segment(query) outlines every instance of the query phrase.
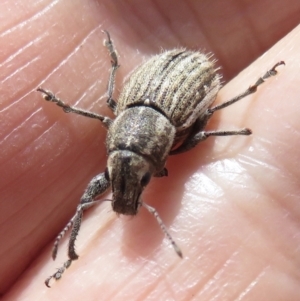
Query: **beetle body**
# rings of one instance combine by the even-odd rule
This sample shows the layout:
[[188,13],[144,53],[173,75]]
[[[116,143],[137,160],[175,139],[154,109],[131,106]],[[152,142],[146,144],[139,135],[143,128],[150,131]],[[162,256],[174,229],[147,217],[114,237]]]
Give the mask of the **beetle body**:
[[215,111],[222,109],[236,102],[255,91],[267,78],[276,74],[276,67],[285,63],[280,61],[262,77],[257,80],[255,84],[239,95],[219,105],[211,107],[220,88],[220,76],[215,72],[214,63],[202,52],[177,49],[167,51],[155,56],[134,70],[124,85],[117,102],[113,100],[115,74],[118,67],[118,58],[109,34],[105,32],[108,38],[105,43],[109,51],[112,65],[108,87],[108,96],[107,103],[116,116],[114,120],[98,114],[69,106],[51,92],[38,87],[38,91],[44,93],[44,99],[55,103],[67,113],[73,113],[100,120],[108,130],[106,142],[108,157],[106,170],[93,178],[88,185],[81,199],[74,216],[56,238],[51,256],[55,259],[60,241],[70,227],[72,227],[68,250],[68,259],[58,271],[46,279],[45,283],[48,287],[51,279],[60,279],[63,273],[78,256],[75,251],[75,241],[79,231],[84,210],[100,202],[97,198],[111,187],[113,195],[112,202],[113,209],[116,213],[128,215],[136,215],[141,205],[154,215],[163,231],[173,246],[178,255],[182,257],[181,252],[154,208],[144,203],[141,199],[142,192],[149,182],[152,176],[159,177],[168,175],[165,165],[168,155],[176,154],[187,151],[210,136],[245,135],[250,135],[252,130],[246,129],[230,131],[205,131],[204,129],[209,119]]
[[[108,156],[108,174],[112,184],[113,198],[113,210],[119,213],[132,215],[137,213],[139,199],[143,189],[153,175],[158,175],[162,173],[171,148],[186,138],[191,131],[197,119],[202,117],[215,98],[220,87],[219,77],[215,72],[213,64],[205,55],[199,52],[187,51],[183,49],[175,49],[155,56],[137,68],[125,83],[118,100],[115,112],[117,116],[108,129],[107,144]],[[143,181],[146,177],[148,181]]]

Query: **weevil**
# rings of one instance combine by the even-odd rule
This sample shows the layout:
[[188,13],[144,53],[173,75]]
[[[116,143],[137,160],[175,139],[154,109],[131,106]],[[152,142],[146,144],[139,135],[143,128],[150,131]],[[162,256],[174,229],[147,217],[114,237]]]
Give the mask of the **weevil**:
[[59,270],[45,280],[45,284],[49,287],[49,283],[52,278],[58,280],[74,260],[78,259],[75,249],[75,241],[80,229],[83,213],[87,209],[102,201],[95,198],[103,194],[111,187],[113,197],[111,201],[113,210],[118,214],[131,215],[136,215],[142,206],[152,213],[178,255],[182,258],[182,252],[171,236],[155,208],[140,200],[142,192],[153,177],[160,177],[167,176],[168,172],[165,166],[168,156],[186,152],[211,136],[250,135],[252,130],[246,128],[237,130],[205,131],[205,127],[214,112],[229,106],[234,103],[255,92],[260,85],[268,78],[277,74],[276,66],[283,65],[283,61],[278,62],[252,85],[242,93],[235,97],[216,106],[212,106],[217,94],[221,87],[220,78],[210,57],[198,51],[192,51],[184,49],[173,49],[154,56],[134,70],[124,85],[117,102],[113,98],[116,71],[119,67],[118,56],[108,31],[103,31],[106,35],[105,45],[108,50],[111,60],[111,68],[108,86],[108,92],[107,105],[115,115],[114,119],[68,105],[49,91],[42,88],[36,89],[43,94],[45,100],[55,103],[67,113],[75,113],[83,116],[100,120],[102,124],[108,131],[106,142],[108,159],[105,171],[96,176],[91,180],[82,196],[75,214],[55,240],[51,258],[56,259],[59,242],[68,230],[72,226],[68,250],[68,259]]

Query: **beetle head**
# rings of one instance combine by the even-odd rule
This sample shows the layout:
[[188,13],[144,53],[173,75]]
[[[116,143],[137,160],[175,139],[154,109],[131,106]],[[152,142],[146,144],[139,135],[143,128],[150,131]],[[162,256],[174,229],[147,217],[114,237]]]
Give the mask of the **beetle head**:
[[108,167],[106,171],[106,176],[111,183],[113,195],[112,207],[115,212],[127,215],[135,215],[138,211],[140,195],[150,180],[154,169],[152,164],[144,157],[133,152],[125,150],[119,150],[111,153],[108,159]]

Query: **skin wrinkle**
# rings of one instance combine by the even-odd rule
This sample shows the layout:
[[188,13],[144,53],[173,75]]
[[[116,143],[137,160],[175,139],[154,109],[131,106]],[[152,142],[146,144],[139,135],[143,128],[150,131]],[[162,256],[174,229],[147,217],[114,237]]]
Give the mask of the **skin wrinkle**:
[[[129,32],[128,24],[126,22],[122,22],[123,20],[122,16],[124,15],[124,16],[128,15],[128,9],[129,11],[129,16],[130,14],[130,10],[129,10],[130,5],[125,5],[124,7],[123,2],[118,3],[120,4],[118,5],[123,5],[122,9],[118,9],[119,6],[115,6],[115,2],[111,1],[105,3],[105,6],[106,10],[111,12],[119,22],[118,21],[119,26],[125,30],[126,32],[125,27],[130,35],[126,35],[125,40],[130,39],[128,38],[134,37],[136,41],[140,41],[144,39],[145,35],[140,35],[138,31],[143,25],[144,24],[140,23],[134,27],[137,29],[133,32]],[[120,31],[116,30],[116,38],[114,38],[116,41],[121,39],[122,40],[124,39],[123,35],[118,32]],[[135,53],[136,57],[143,54],[140,54],[140,50],[136,48],[134,48]],[[136,18],[137,20],[136,14],[132,14],[132,22],[136,22]],[[110,31],[110,27],[106,27],[106,30]],[[126,46],[131,48],[131,45]],[[125,78],[128,75],[124,75]]]
[[[223,43],[217,42],[213,38],[214,34],[213,36],[210,31],[206,36],[212,36],[212,37],[209,41],[209,45],[212,45],[210,49],[211,49],[218,59],[218,61],[222,63],[222,66],[224,71],[223,76],[228,80],[234,76],[239,70],[236,71],[236,73],[228,76],[226,70],[231,69],[231,63],[228,59],[229,56],[233,56],[229,53],[232,52],[232,48],[228,48],[224,53],[223,47]],[[243,25],[240,23],[245,21],[241,18],[240,17],[238,21],[239,27],[237,28],[247,28],[243,23]],[[238,10],[235,15],[239,16],[241,15],[240,10],[240,6],[235,3],[238,1],[230,1],[235,4],[238,9]],[[223,17],[223,14],[218,13],[216,10],[215,14],[211,17],[219,18]],[[254,53],[258,51],[257,47],[254,47],[253,51],[252,53],[252,51],[246,56],[253,56],[253,52],[254,52]],[[201,29],[206,31],[210,30],[210,27],[208,27],[202,26]],[[230,45],[231,44],[234,45],[238,45],[238,40],[234,40],[236,41],[231,41]],[[255,38],[250,41],[255,44],[257,44],[256,38]],[[247,29],[247,35],[251,34],[252,37],[252,32]],[[245,34],[241,35],[240,33],[240,40],[244,38]],[[247,49],[243,49],[244,53],[245,52],[250,49],[249,48],[248,46]],[[249,44],[249,38],[245,43]],[[195,9],[194,9],[194,11],[200,11]],[[200,16],[200,21],[201,19],[201,14],[199,14]],[[229,38],[231,38],[230,36],[229,34]],[[216,37],[219,38],[219,36]]]
[[[223,61],[221,52],[220,52],[215,49],[218,49],[217,44],[218,43],[215,43],[213,38],[210,38],[211,35],[204,24],[205,24],[202,19],[201,13],[198,15],[201,17],[197,18],[196,18],[199,26],[202,30],[201,32],[205,40],[205,44],[210,45],[210,49],[209,50],[203,49],[200,50],[204,52],[210,54],[211,52],[211,56],[213,56],[217,58],[216,61]],[[193,15],[196,16],[196,12],[198,10],[192,9],[192,2],[188,2],[191,12],[195,12]],[[219,67],[222,68],[222,66]],[[221,84],[223,87],[222,83]]]
[[[76,100],[74,104],[72,102],[72,106],[80,107],[84,107],[85,110],[90,111],[95,111],[95,112],[99,110],[103,107],[102,103],[93,102],[89,103],[88,107],[86,107],[80,104],[85,100],[86,97],[90,97],[90,91],[91,91],[100,83],[96,81],[91,85],[88,87],[83,91],[81,93],[79,96],[77,95],[75,100]],[[102,97],[99,97],[99,100],[104,98],[104,96],[100,96]],[[95,120],[90,120],[91,122],[96,121],[97,124],[97,121]],[[92,109],[96,107],[98,108],[95,110]],[[75,97],[72,97],[73,101]],[[104,127],[101,125],[100,123],[100,127]],[[67,103],[70,104],[69,100]],[[74,114],[70,114],[68,115],[72,115]],[[58,93],[55,94],[58,95]],[[61,119],[60,121],[62,121]],[[54,74],[53,75],[54,77]],[[99,122],[98,123],[99,125]]]
[[[246,166],[245,164],[249,165],[251,161],[252,162],[254,162],[251,165],[252,167],[257,166],[259,165],[268,169],[268,170],[272,170],[272,174],[276,173],[274,172],[275,170],[277,174],[285,174],[289,175],[293,174],[293,177],[296,178],[296,174],[287,171],[289,170],[285,169],[285,165],[277,166],[272,165],[268,164],[265,163],[260,160],[256,159],[258,160],[251,159],[251,157],[249,156],[245,156],[241,155],[241,157],[240,162],[241,162]],[[268,195],[269,192],[272,196],[271,191],[272,190],[264,190],[263,196],[264,195]],[[261,186],[254,176],[252,176],[252,178],[256,183],[257,186],[260,186],[260,188],[262,188]],[[249,169],[247,169],[250,176],[252,174],[252,170],[248,168]],[[275,158],[273,160],[271,157],[270,162],[277,162]],[[287,175],[286,178],[289,178]],[[264,187],[267,188],[267,186]]]
[[[13,133],[18,131],[18,130],[22,129],[22,127],[26,125],[32,118],[40,112],[41,112],[42,108],[38,108],[34,111],[29,113],[31,114],[29,115],[27,115],[25,119],[21,124],[21,125],[8,132],[10,133],[4,137],[3,142],[9,139]],[[20,153],[21,149],[18,151],[13,153],[14,155],[14,156]],[[43,121],[46,119],[41,119],[39,120]],[[24,145],[27,146],[29,146],[29,144]],[[3,144],[1,143],[0,143],[1,146]],[[32,140],[30,141],[34,141],[36,140]],[[38,136],[39,137],[42,135]],[[11,152],[10,154],[12,154]],[[25,114],[24,115],[25,117]]]
[[[63,205],[68,203],[66,202],[62,202],[62,204],[55,204],[55,206],[54,207],[50,207],[48,212],[47,219],[49,219],[49,220],[54,217],[57,217],[61,211],[62,206],[65,206]],[[70,202],[73,198],[72,196],[74,191],[73,187],[70,187],[69,192],[68,190],[64,199],[65,200],[70,200]],[[61,249],[64,241],[68,240],[68,236],[70,235],[70,231],[68,231],[64,237],[63,236],[62,242],[59,246],[59,250]],[[36,203],[36,199],[37,200],[41,199],[37,195],[36,198],[32,199],[32,204]],[[58,180],[56,179],[51,180],[53,181],[49,181],[49,187]],[[40,222],[38,225],[42,227],[44,224],[45,222],[42,218]],[[82,177],[83,181],[82,182],[86,179],[86,175],[82,173]],[[44,191],[47,191],[47,187],[45,187],[41,192],[41,194],[44,194]],[[70,168],[68,168],[63,171],[63,174],[67,172]],[[57,231],[59,231],[62,229],[58,228],[61,229]]]
[[[146,289],[150,292],[153,291],[154,288],[157,287],[157,283],[158,285],[160,280],[158,277],[157,280],[155,280],[149,284],[149,288]],[[167,269],[169,274],[170,273],[180,268],[179,267],[179,266],[172,264]],[[145,270],[145,266],[148,265],[148,261],[151,265],[154,263],[151,261],[149,261],[147,260],[137,272],[139,273],[144,271]],[[122,291],[128,290],[127,285],[123,290],[117,289],[118,293],[118,295],[122,296]],[[146,292],[139,295],[137,296],[140,298],[145,297],[148,295],[150,295]],[[155,269],[160,266],[157,264],[156,264],[153,266],[151,266],[151,270]],[[126,247],[131,249],[131,252],[136,253],[134,250],[135,249],[130,248],[130,244]],[[130,277],[127,278],[134,280],[134,278],[130,276]],[[125,280],[127,283],[128,285],[128,280],[129,279]],[[109,298],[106,300],[110,300]],[[146,270],[149,271],[149,269]],[[143,300],[145,299],[140,299]]]
[[[2,109],[0,111],[1,115],[3,113],[7,113],[7,111],[11,111],[13,112],[17,111],[12,108],[17,105],[28,96],[33,92],[31,91],[29,91],[20,98],[18,100],[11,102],[13,103],[6,104],[6,106]],[[0,134],[2,134],[1,131]]]
[[[278,209],[285,209],[285,211],[289,212],[288,219],[292,219],[295,225],[299,227],[300,226],[300,222],[298,218],[294,216],[292,212],[286,209],[288,208],[282,204],[284,203],[278,201],[274,198],[275,201]],[[289,262],[290,262],[293,260],[291,259],[296,259],[297,252],[295,250],[294,255],[296,256],[291,256],[294,254],[289,251],[288,249],[288,252],[283,250],[284,247],[280,246],[279,245],[279,250],[283,257]],[[266,234],[272,234],[272,232],[268,227],[269,233]],[[277,244],[273,244],[277,247],[278,250],[278,247],[279,243],[275,243]],[[265,227],[266,228],[268,226],[263,224]],[[294,260],[295,263],[297,261],[295,260]],[[271,235],[269,235],[270,238]],[[274,242],[273,240],[272,242]],[[262,228],[263,230],[263,227]],[[286,254],[287,253],[289,254]]]
[[[20,238],[20,242],[17,242],[10,247],[11,248],[4,249],[4,251],[2,254],[3,258],[4,256],[3,255],[18,249],[18,245],[23,242],[25,245],[28,240],[28,238],[32,237],[34,233],[35,234],[37,230],[38,229],[42,229],[41,227],[44,223],[45,219],[41,218],[41,223],[36,225],[33,225],[29,231],[25,233],[22,234]],[[21,208],[12,215],[9,217],[14,219],[20,211],[24,212],[24,208],[28,207],[28,204],[25,204],[24,207]]]
[[256,275],[250,283],[249,281],[249,285],[246,287],[245,288],[234,301],[241,301],[250,293],[260,280],[262,278],[267,274],[269,267],[270,266],[265,266],[267,267],[262,268],[260,272]]
[[[140,267],[139,269],[134,271],[125,279],[122,282],[118,283],[118,286],[115,286],[115,288],[119,295],[122,295],[122,292],[126,290],[128,290],[128,288],[127,284],[130,284],[131,282],[135,281],[135,277],[132,276],[137,275],[139,275],[141,271],[144,271],[145,267],[145,266],[147,263],[147,261],[145,261]],[[115,294],[115,292],[112,292],[109,294],[101,297],[104,298],[105,296],[105,300],[111,300],[111,299]],[[116,214],[113,221],[115,221],[117,217]],[[126,284],[125,286],[124,286],[125,282]],[[123,286],[124,288],[122,289]],[[117,295],[116,296],[117,298]]]
[[169,289],[167,290],[169,294],[170,294],[174,301],[175,299],[176,301],[176,293],[172,285],[168,279],[168,275],[164,275],[163,280],[164,284],[165,282],[166,284],[165,286]]
[[249,14],[247,9],[249,6],[243,1],[237,1],[236,4],[239,8],[240,13],[244,11],[245,12],[243,15],[243,19],[247,24],[248,25],[244,27],[247,27],[249,30],[249,34],[251,34],[250,41],[255,41],[255,46],[258,46],[259,51],[262,52],[263,52],[264,47],[263,46],[263,41],[260,40],[260,36],[259,33],[256,28],[255,23],[253,23],[253,19],[251,18],[251,14]]
[[32,65],[32,64],[38,60],[38,57],[33,58],[31,61],[30,61],[25,64],[16,70],[8,76],[1,81],[1,84],[5,84],[6,81],[12,78],[16,75],[18,75],[18,73],[23,71],[28,67]]
[[[110,229],[119,217],[111,210],[111,206],[107,207],[102,205],[105,204],[109,202],[110,201],[105,201],[106,199],[106,198],[94,208],[89,211],[84,213],[84,219],[87,220],[94,217],[92,216],[94,215],[99,216],[98,210],[99,211],[99,206],[105,207],[102,210],[106,213],[104,222],[101,218],[103,222],[95,231],[95,232],[91,234],[91,239],[85,244],[85,248],[82,251],[82,255],[87,254],[86,250],[88,249],[92,249],[94,246],[96,241],[100,240],[101,234],[106,234]],[[66,244],[68,243],[68,239],[70,234],[70,230],[65,233],[65,234],[60,243],[58,248],[58,252],[61,253],[66,249]],[[79,235],[79,239],[84,237],[83,233]],[[55,211],[59,210],[59,206],[55,206]],[[84,232],[84,228],[83,231],[81,232]]]
[[19,56],[21,57],[25,50],[30,49],[31,49],[32,46],[34,46],[34,44],[38,42],[45,36],[47,36],[47,33],[43,34],[45,35],[40,36],[33,40],[28,42],[24,46],[17,50],[6,58],[1,64],[0,62],[0,68],[6,67],[7,64],[13,62],[13,60],[18,58]]
[[[130,15],[132,19],[133,17],[134,23],[137,22],[136,27],[138,30],[134,33],[138,36],[138,40],[144,40],[145,36],[151,36],[151,39],[154,39],[153,44],[154,45],[159,43],[159,39],[153,36],[151,28],[148,27],[148,24],[145,24],[144,20],[145,19],[141,18],[139,11],[135,9],[135,5],[128,5],[122,4],[122,10],[118,10],[118,14],[122,14],[129,15]],[[126,11],[126,10],[130,12],[128,14]]]
[[[231,171],[227,171],[229,172],[223,170],[222,173],[225,178],[226,176],[227,181],[228,181],[227,185],[230,184],[233,186],[231,187],[240,188],[245,188],[245,184],[243,183],[246,181],[242,181],[237,183],[237,176],[242,174],[239,172]],[[225,194],[226,189],[224,186],[222,190],[224,192],[224,196]],[[220,180],[219,182],[221,183],[222,181]],[[220,184],[219,187],[222,187]],[[218,181],[216,180],[215,180],[216,182]],[[235,178],[232,178],[233,177]]]
[[[246,156],[243,158],[248,158],[248,161],[243,159],[239,161],[241,161],[246,167],[246,163],[248,166],[250,162],[254,162],[254,164],[251,164],[251,167],[257,166],[259,164],[263,166],[265,166],[267,165],[260,162],[262,161],[258,160],[251,160],[251,157],[246,157]],[[255,179],[255,177],[251,176],[252,180],[255,182],[257,187],[260,186],[260,181]],[[276,167],[278,168],[273,167],[273,170],[278,170],[276,171],[282,173],[282,168],[284,167]],[[283,206],[283,202],[281,202],[281,207],[282,205],[284,209],[287,210],[287,208]],[[293,177],[289,176],[286,178],[295,178],[295,175],[291,176]],[[267,191],[269,193],[271,192],[268,190],[263,190],[266,192],[264,193],[265,195]],[[298,217],[294,217],[295,220],[299,220]],[[289,173],[286,171],[283,172],[291,175],[291,173]],[[248,167],[248,174],[250,174],[250,170]],[[288,210],[289,212],[291,211],[289,210]],[[293,213],[293,211],[290,212]]]
[[[85,35],[77,45],[76,47],[72,47],[72,48],[71,52],[68,53],[63,60],[60,60],[58,64],[55,66],[51,66],[51,72],[48,72],[48,76],[44,77],[40,84],[41,87],[46,82],[47,82],[54,74],[58,72],[58,70],[68,62],[72,57],[76,55],[83,45],[87,42],[91,35],[101,28],[101,24],[100,24]],[[79,103],[75,103],[76,106]],[[46,69],[45,72],[47,72]]]
[[[82,100],[87,97],[91,94],[91,91],[95,90],[95,87],[100,84],[99,83],[98,81],[95,81],[85,90],[83,92],[80,96],[81,97],[77,97],[78,101],[75,103],[81,103]],[[97,111],[93,109],[97,106],[97,110],[101,110],[103,106],[103,101],[99,101],[106,97],[107,96],[103,95],[99,97],[98,97],[96,102],[94,102],[90,103],[86,110],[91,111]],[[101,127],[102,127],[101,123],[100,126]],[[106,95],[106,92],[105,93]]]
[[[242,243],[239,246],[234,249],[233,249],[229,252],[231,253],[230,257],[226,259],[221,259],[223,260],[219,263],[218,261],[217,265],[214,261],[214,264],[213,269],[210,270],[208,274],[207,271],[205,277],[200,280],[197,284],[190,288],[191,291],[197,291],[201,292],[202,290],[211,280],[216,274],[220,273],[221,269],[225,264],[225,263],[229,261],[232,256],[237,253],[237,250],[241,247]],[[205,237],[210,231],[211,233],[211,228],[204,230],[202,237]],[[201,255],[201,258],[205,258],[207,255],[207,253]],[[173,270],[179,270],[181,269],[180,266],[178,266]],[[170,273],[171,272],[167,273],[170,274]]]
[[[200,33],[197,34],[201,34],[201,38],[204,39],[204,43],[203,41],[200,45],[196,42],[196,44],[195,42],[197,49],[200,47],[200,49],[203,53],[207,54],[210,58],[216,55],[216,52],[212,52],[211,48],[212,49],[215,49],[215,46],[212,39],[209,37],[211,36],[206,29],[205,23],[204,23],[200,13],[199,16],[201,17],[197,18],[197,14],[198,10],[194,9],[196,8],[192,6],[193,2],[187,2],[187,5],[190,11],[190,13],[196,21],[194,22],[198,25],[197,27],[202,29]],[[207,48],[201,45],[203,44],[206,45],[210,45],[209,49],[205,49]],[[215,62],[215,60],[212,60],[212,62]]]
[[156,0],[152,1],[152,2],[156,8],[158,8],[157,10],[160,16],[161,16],[161,20],[162,20],[164,25],[163,27],[168,29],[168,36],[170,36],[174,37],[179,41],[176,31],[174,31],[171,25],[170,20],[168,17],[168,15],[164,13],[163,8],[162,10],[159,4],[155,1]]
[[[40,111],[43,109],[39,108],[37,110],[33,112],[27,117],[26,118],[21,124],[16,127],[5,136],[6,137],[1,138],[0,145],[2,148],[4,145],[6,141],[11,138],[13,134],[15,134],[26,125],[27,122]],[[13,153],[13,155],[17,154],[22,150],[20,149],[15,153]],[[25,145],[26,146],[29,144]],[[0,162],[2,163],[1,160]]]
[[194,287],[195,291],[197,291],[199,292],[198,296],[200,296],[204,293],[206,293],[206,288],[209,289],[211,288],[211,284],[212,286],[216,280],[216,276],[219,274],[224,273],[224,269],[226,269],[226,263],[233,261],[232,259],[238,252],[242,245],[241,244],[234,249],[236,250],[232,250],[230,256],[223,260],[211,271],[206,275],[205,280],[200,282]]
[[[163,2],[158,3],[157,1],[151,1],[152,4],[155,10],[156,7],[158,13],[161,18],[160,19],[163,25],[165,26],[162,26],[163,30],[159,28],[159,30],[156,26],[152,27],[156,37],[158,37],[157,45],[162,45],[161,39],[162,41],[162,35],[164,38],[164,43],[166,40],[171,42],[175,45],[179,45],[179,41],[180,41],[179,37],[177,33],[173,28],[170,18],[168,18],[167,14],[164,13],[162,7],[161,8]],[[147,25],[148,27],[152,26],[151,23],[152,20],[147,16]],[[168,37],[167,39],[165,38]]]
[[[283,257],[289,262],[291,261],[290,256],[283,251],[282,248],[278,242],[274,242],[271,229],[268,228],[266,222],[260,218],[254,218],[253,220],[254,215],[249,216],[245,210],[244,207],[239,205],[239,203],[232,203],[232,205],[240,211],[245,218],[246,219],[254,226],[251,227],[255,229],[259,229],[260,236],[261,234],[266,242],[267,240],[268,242],[268,248],[271,248],[272,245],[276,247],[271,249],[276,250],[278,250]],[[270,190],[264,189],[265,193],[260,193],[263,195],[271,195],[272,200],[276,201],[276,196],[272,197],[272,190]],[[277,204],[277,208],[273,209],[273,211],[282,208],[286,209],[287,208],[277,201],[276,204]],[[258,184],[260,183],[257,180],[256,182],[257,186],[260,186],[260,190],[262,190],[263,186]],[[296,223],[300,226],[300,222]],[[290,212],[289,209],[288,212]],[[247,240],[246,238],[245,241]]]
[[[152,282],[148,289],[149,293],[142,294],[140,297],[142,301],[146,299],[141,297],[144,297],[149,296],[153,291],[161,285],[162,279],[158,278]],[[167,280],[169,274],[174,271],[178,270],[179,266],[175,264],[171,264],[167,269],[168,273],[164,274],[163,280],[168,284],[170,284],[170,282],[171,281]],[[161,270],[160,266],[157,264],[156,263],[153,267],[153,269],[158,268]],[[168,285],[172,291],[173,291],[172,285]],[[165,267],[164,269],[166,269]]]
[[[228,65],[224,64],[225,58],[226,53],[222,54],[222,51],[219,51],[219,46],[218,48],[219,43],[214,40],[213,35],[210,39],[211,34],[207,25],[205,26],[206,23],[202,20],[202,15],[200,11],[199,15],[200,17],[198,18],[199,28],[203,29],[202,30],[202,34],[204,35],[205,39],[208,43],[210,46],[209,52],[212,52],[215,57],[216,57],[218,62],[222,62],[222,66],[220,66],[221,68],[226,69],[228,68]],[[226,78],[225,72],[223,75],[224,78]],[[199,21],[202,21],[202,22],[199,23]],[[198,10],[194,10],[195,12]]]
[[228,260],[230,260],[229,258]]
[[[59,120],[52,125],[45,131],[44,131],[38,136],[33,140],[30,142],[32,143],[36,142],[41,139],[43,139],[44,136],[49,135],[50,132],[54,130],[55,127],[60,127],[59,122]],[[14,180],[16,181],[23,176],[23,173],[22,173]],[[22,152],[23,151],[21,148],[19,152],[15,154],[15,156]],[[24,169],[24,173],[25,173],[31,170],[27,168],[26,169],[25,171]],[[82,153],[78,154],[78,157],[82,156],[83,150]],[[6,183],[6,185],[9,185],[13,183],[13,182],[9,183]],[[13,157],[11,160],[12,160],[15,158]],[[29,144],[25,145],[28,146],[29,146]],[[27,148],[25,147],[24,147],[25,149]]]
[[52,8],[58,3],[61,1],[59,0],[55,0],[57,1],[54,1],[50,4],[46,6],[43,10],[36,13],[28,19],[26,16],[26,20],[22,21],[21,21],[12,27],[6,30],[0,34],[0,38],[2,38],[6,36],[11,34],[18,29],[24,29],[22,28],[26,26],[25,25],[29,24],[33,21],[34,21],[44,14]]
[[[202,188],[202,191],[204,191],[205,197],[206,200],[215,201],[217,196],[219,198],[225,197],[224,196],[224,191],[217,181],[213,180],[213,175],[208,171],[209,172],[204,171],[203,174],[205,174],[206,180],[205,179],[205,184],[207,184],[207,179],[212,183],[213,183],[215,189],[217,186],[217,191],[218,191],[217,195],[214,195],[210,198],[207,196],[211,189],[208,189]],[[196,184],[196,177],[195,179],[191,178],[190,177],[188,181],[185,185],[187,192],[185,192],[185,195],[188,197],[190,195],[194,197],[196,196],[192,193],[188,192],[189,190],[194,191],[198,187],[199,183]],[[201,179],[200,176],[199,179]]]
[[[275,171],[279,174],[283,174],[287,175],[286,178],[292,178],[296,179],[297,178],[297,174],[289,169],[288,168],[286,165],[274,166],[272,163],[272,167],[270,164],[267,164],[260,160],[255,160],[248,156],[241,155],[240,158],[241,156],[240,162],[241,162],[248,165],[251,164],[251,167],[258,166],[258,165],[267,167],[270,166],[269,169],[271,169],[273,171],[277,170]],[[269,161],[275,162],[279,162],[275,160],[277,159],[276,158],[273,158]]]
[[[19,173],[17,178],[16,178],[12,181],[7,183],[6,181],[5,186],[8,186],[14,183],[14,182],[18,183],[21,177],[22,178],[24,174],[25,173],[26,173],[34,168],[32,166],[31,168],[27,168],[22,172],[24,173]],[[34,140],[34,142],[40,139],[45,135],[49,133],[51,131],[52,127],[50,128],[46,131],[45,131],[39,136]],[[6,164],[9,164],[9,161],[11,161],[15,159],[15,157],[18,153],[16,154],[15,155],[15,156],[8,161],[7,160]],[[22,150],[20,150],[20,152],[19,152],[20,154]],[[48,182],[49,184],[51,183],[49,182]]]
[[[152,290],[156,287],[160,280],[158,278],[152,283],[147,285],[147,291],[141,294],[138,294],[140,298],[146,297]],[[118,292],[116,295],[116,299],[118,296],[124,296],[123,292],[127,290],[128,290],[128,286],[123,286],[123,289],[121,285],[125,283],[121,283],[117,290]],[[142,265],[140,269],[137,270],[135,274],[133,271],[132,275],[136,275],[140,274],[140,272],[144,271],[145,265],[148,263],[146,262]],[[129,277],[130,280],[128,282],[128,279],[124,279],[124,282],[126,282],[128,284],[136,280],[135,279],[134,277]],[[112,295],[109,295],[107,299],[106,297],[107,300],[111,300]]]
[[[298,213],[299,212],[295,213],[292,209],[291,211],[291,207],[290,209],[285,202],[280,202],[280,205],[283,209],[285,209],[286,212],[288,212],[289,219],[290,217],[295,223],[300,225]],[[279,204],[279,201],[277,201],[278,202]]]
[[[18,249],[18,247],[20,244],[20,242],[21,241],[24,241],[26,246],[26,242],[29,240],[24,238],[30,238],[36,231],[36,229],[42,229],[37,225],[33,225],[29,231],[24,234],[20,236],[20,241],[19,241],[16,241],[13,245],[7,244],[4,245],[8,248],[3,248],[1,255],[1,256],[5,257],[5,254],[10,254],[8,253],[13,252]],[[21,207],[11,215],[6,218],[9,219],[13,219],[18,220],[18,213],[23,212],[24,212],[24,208],[28,207],[28,204],[26,204],[22,207]],[[40,225],[43,225],[45,220],[42,217]],[[4,224],[6,220],[3,220],[3,223],[0,224]],[[8,235],[14,233],[5,233]],[[24,232],[19,232],[22,233]]]
[[[81,56],[84,60],[88,60],[88,57],[94,55],[92,52],[88,43],[89,40],[95,39],[99,39],[103,38],[103,32],[101,32],[101,25],[98,26],[92,29],[87,33],[85,33],[83,38],[74,48],[73,53],[68,54],[68,55],[64,61],[67,62],[74,56],[84,47],[88,48],[86,50],[82,52]],[[94,72],[92,68],[93,66],[97,71],[101,68],[97,68],[99,63],[98,61],[97,63],[98,56],[97,56],[93,65],[90,65],[90,68],[91,72]],[[81,78],[87,82],[88,82],[89,76],[89,75],[81,73],[80,71]],[[104,58],[101,62],[102,62],[101,70],[102,69],[104,64],[110,61],[108,57],[106,60]],[[76,68],[76,64],[74,69],[73,67],[71,71],[75,74],[78,74],[78,70]],[[97,79],[97,83],[102,82],[101,78]],[[87,93],[86,89],[82,92]],[[93,37],[94,34],[97,37]],[[74,104],[77,105],[78,103]],[[73,63],[72,66],[74,66]]]
[[[73,49],[66,57],[66,58],[61,61],[60,62],[59,64],[54,67],[51,67],[51,72],[41,81],[41,85],[47,81],[64,65],[66,64],[73,55],[75,55],[80,48],[88,39],[94,32],[99,29],[101,25],[99,25],[88,33],[81,41],[78,45],[78,46]],[[13,103],[12,105],[16,105],[25,98],[23,97]],[[12,75],[18,74],[16,73],[20,71],[20,69],[18,69],[9,77],[13,77]],[[26,96],[31,93],[32,93],[32,90],[28,87],[30,90]],[[38,59],[36,58],[32,61],[36,61]],[[2,85],[4,82],[6,81],[2,81]],[[11,104],[10,106],[6,109],[10,108]],[[75,103],[78,104],[79,102]],[[25,64],[28,65],[28,64],[29,63]]]
[[[162,281],[162,280],[158,278],[150,285],[149,286],[145,292],[139,295],[140,299],[143,300],[147,300],[146,298],[150,296],[153,291],[155,291],[155,288],[158,288]],[[164,279],[165,281],[165,276]],[[169,289],[168,292],[169,294]]]

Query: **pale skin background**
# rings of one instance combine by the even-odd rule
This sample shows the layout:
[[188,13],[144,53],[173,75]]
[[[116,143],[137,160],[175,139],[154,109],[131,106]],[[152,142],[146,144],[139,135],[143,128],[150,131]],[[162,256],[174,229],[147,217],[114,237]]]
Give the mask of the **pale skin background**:
[[[0,131],[0,190],[0,291],[4,300],[194,300],[300,301],[300,165],[299,161],[300,137],[299,99],[300,28],[293,29],[299,22],[300,6],[299,0],[233,1],[104,1],[78,0],[66,1],[0,1],[1,124]],[[50,258],[53,239],[73,214],[82,193],[90,179],[105,168],[106,157],[104,143],[106,132],[99,122],[78,116],[65,114],[55,105],[46,103],[34,90],[40,85],[53,91],[70,104],[112,116],[105,104],[106,88],[110,63],[106,49],[102,45],[104,37],[100,29],[108,29],[118,50],[121,67],[118,71],[116,97],[124,78],[135,66],[152,55],[178,46],[214,52],[225,81],[232,78],[267,50],[271,49],[222,89],[216,102],[222,102],[242,92],[277,61],[285,60],[287,66],[278,68],[279,74],[260,87],[256,94],[214,115],[208,129],[252,128],[253,136],[211,138],[188,153],[170,158],[168,162],[169,178],[153,179],[142,198],[157,209],[184,254],[181,261],[162,234],[155,220],[143,208],[135,218],[116,217],[107,201],[84,215],[83,227],[76,245],[80,257],[51,289],[45,288],[44,281],[66,258],[66,239],[62,244],[55,263]]]

